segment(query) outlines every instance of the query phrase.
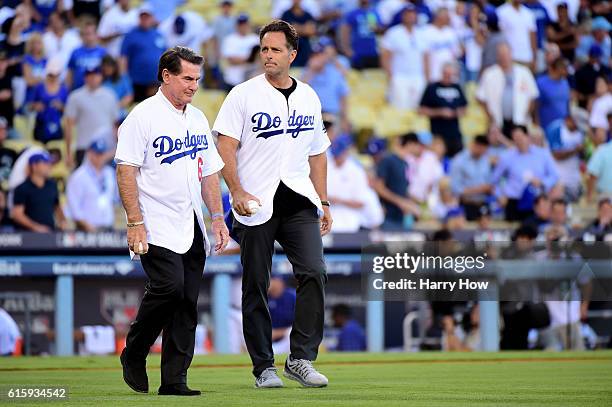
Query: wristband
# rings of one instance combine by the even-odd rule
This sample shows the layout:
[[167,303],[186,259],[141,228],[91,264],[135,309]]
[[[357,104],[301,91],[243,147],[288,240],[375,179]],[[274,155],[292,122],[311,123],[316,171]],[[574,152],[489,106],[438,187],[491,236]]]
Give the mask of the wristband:
[[144,225],[144,221],[138,221],[140,222],[127,223],[127,227],[129,228],[138,226],[143,225]]
[[321,200],[321,205],[324,206],[330,207],[331,206],[329,201],[327,200]]
[[216,218],[224,218],[224,217],[223,213],[219,212],[214,212],[216,213],[211,214],[211,219],[214,220]]

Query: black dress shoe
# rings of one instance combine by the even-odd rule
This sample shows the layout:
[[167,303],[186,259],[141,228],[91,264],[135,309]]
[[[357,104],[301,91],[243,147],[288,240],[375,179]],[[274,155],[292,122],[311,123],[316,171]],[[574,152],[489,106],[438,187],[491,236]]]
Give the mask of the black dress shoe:
[[201,395],[201,391],[188,388],[186,384],[175,384],[171,385],[164,385],[160,386],[158,393],[160,395],[168,395],[189,396],[196,396]]
[[125,347],[121,354],[120,359],[123,370],[123,378],[126,384],[134,391],[142,393],[148,393],[149,388],[145,362],[140,363],[129,361],[126,356],[126,350]]

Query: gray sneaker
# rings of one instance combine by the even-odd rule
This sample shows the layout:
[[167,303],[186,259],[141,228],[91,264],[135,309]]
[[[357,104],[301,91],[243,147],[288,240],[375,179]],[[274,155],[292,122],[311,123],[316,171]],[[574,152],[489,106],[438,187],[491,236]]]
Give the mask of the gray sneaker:
[[269,367],[262,372],[255,380],[255,388],[279,388],[283,387],[283,383],[276,373],[277,369],[273,367]]
[[303,359],[294,359],[289,356],[285,364],[284,371],[284,376],[289,379],[294,380],[306,387],[325,387],[328,383],[328,379],[314,368],[311,361]]

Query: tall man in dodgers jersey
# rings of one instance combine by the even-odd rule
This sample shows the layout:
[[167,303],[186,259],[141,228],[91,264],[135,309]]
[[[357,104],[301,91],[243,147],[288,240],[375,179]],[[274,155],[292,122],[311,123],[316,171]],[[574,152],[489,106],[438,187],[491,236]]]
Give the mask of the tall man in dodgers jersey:
[[218,150],[225,163],[222,173],[230,190],[233,216],[233,233],[240,245],[243,271],[242,294],[243,329],[247,348],[252,361],[256,388],[282,387],[283,383],[276,373],[271,336],[272,328],[267,298],[275,240],[280,243],[293,267],[294,274],[298,282],[294,324],[290,336],[290,353],[285,364],[284,376],[308,387],[322,387],[327,385],[328,379],[313,367],[323,335],[324,317],[324,287],[327,281],[321,236],[330,231],[332,222],[326,188],[326,150],[330,144],[322,124],[320,100],[311,87],[289,76],[289,68],[297,54],[298,35],[294,27],[278,19],[263,27],[260,33],[261,57],[265,73],[234,87],[224,101],[212,130],[218,134]]
[[215,251],[222,251],[230,238],[223,217],[218,173],[224,165],[216,149],[207,119],[202,112],[190,104],[197,89],[203,58],[187,48],[176,47],[166,51],[160,58],[157,79],[162,83],[157,93],[142,102],[133,109],[119,129],[116,157],[119,190],[127,218],[127,238],[130,251],[139,256],[148,280],[136,319],[131,325],[121,357],[124,381],[135,391],[148,393],[148,381],[145,362],[149,349],[163,329],[160,395],[199,395],[200,391],[187,388],[187,371],[193,357],[197,319],[197,302],[206,256],[210,246],[205,231],[202,208],[203,201],[212,215],[212,229],[216,242]]

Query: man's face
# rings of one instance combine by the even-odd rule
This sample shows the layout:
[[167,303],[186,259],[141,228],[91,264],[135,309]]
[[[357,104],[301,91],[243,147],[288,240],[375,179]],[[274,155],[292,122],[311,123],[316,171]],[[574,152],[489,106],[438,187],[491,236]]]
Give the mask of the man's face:
[[94,89],[98,88],[102,83],[102,76],[100,73],[94,72],[96,73],[89,73],[85,75],[85,82],[88,87]]
[[402,15],[402,20],[405,25],[412,26],[416,24],[417,20],[417,13],[413,10],[407,10],[409,11],[405,11]]
[[536,215],[542,219],[547,219],[550,217],[551,209],[551,201],[547,198],[541,198],[543,199],[539,199],[534,209]]
[[512,132],[512,138],[515,143],[520,150],[525,150],[529,147],[530,143],[530,141],[529,137],[523,130],[519,129],[514,129]]
[[237,25],[237,29],[240,34],[241,35],[245,36],[251,33],[251,27],[248,21],[244,22],[242,22]]
[[285,34],[282,32],[267,32],[263,37],[261,41],[261,47],[260,54],[264,68],[265,73],[272,76],[276,76],[288,72],[290,64],[293,62],[297,54],[297,50],[290,50],[287,45]]
[[163,77],[165,86],[174,101],[178,102],[182,105],[185,105],[191,102],[198,88],[198,83],[200,79],[200,66],[181,59],[181,71],[178,75],[174,75],[164,69]]
[[98,153],[92,150],[88,151],[88,158],[91,163],[95,168],[99,168],[103,167],[106,161],[106,154],[104,153]]
[[479,143],[473,142],[471,148],[472,155],[476,158],[479,158],[485,155],[487,151],[487,146]]
[[96,44],[97,40],[96,29],[94,25],[88,25],[83,28],[82,34],[82,38],[83,42],[84,43],[89,46]]
[[560,204],[556,204],[552,206],[551,217],[551,221],[556,224],[565,224],[567,220],[566,207],[565,205]]
[[46,179],[49,176],[51,168],[51,164],[45,161],[40,161],[31,165],[31,171],[33,175],[40,176]]
[[154,26],[155,25],[155,21],[154,16],[148,13],[141,13],[139,19],[139,26],[144,29],[148,29]]
[[442,76],[443,82],[448,83],[455,83],[457,78],[456,77],[456,71],[453,65],[445,65],[443,69]]

